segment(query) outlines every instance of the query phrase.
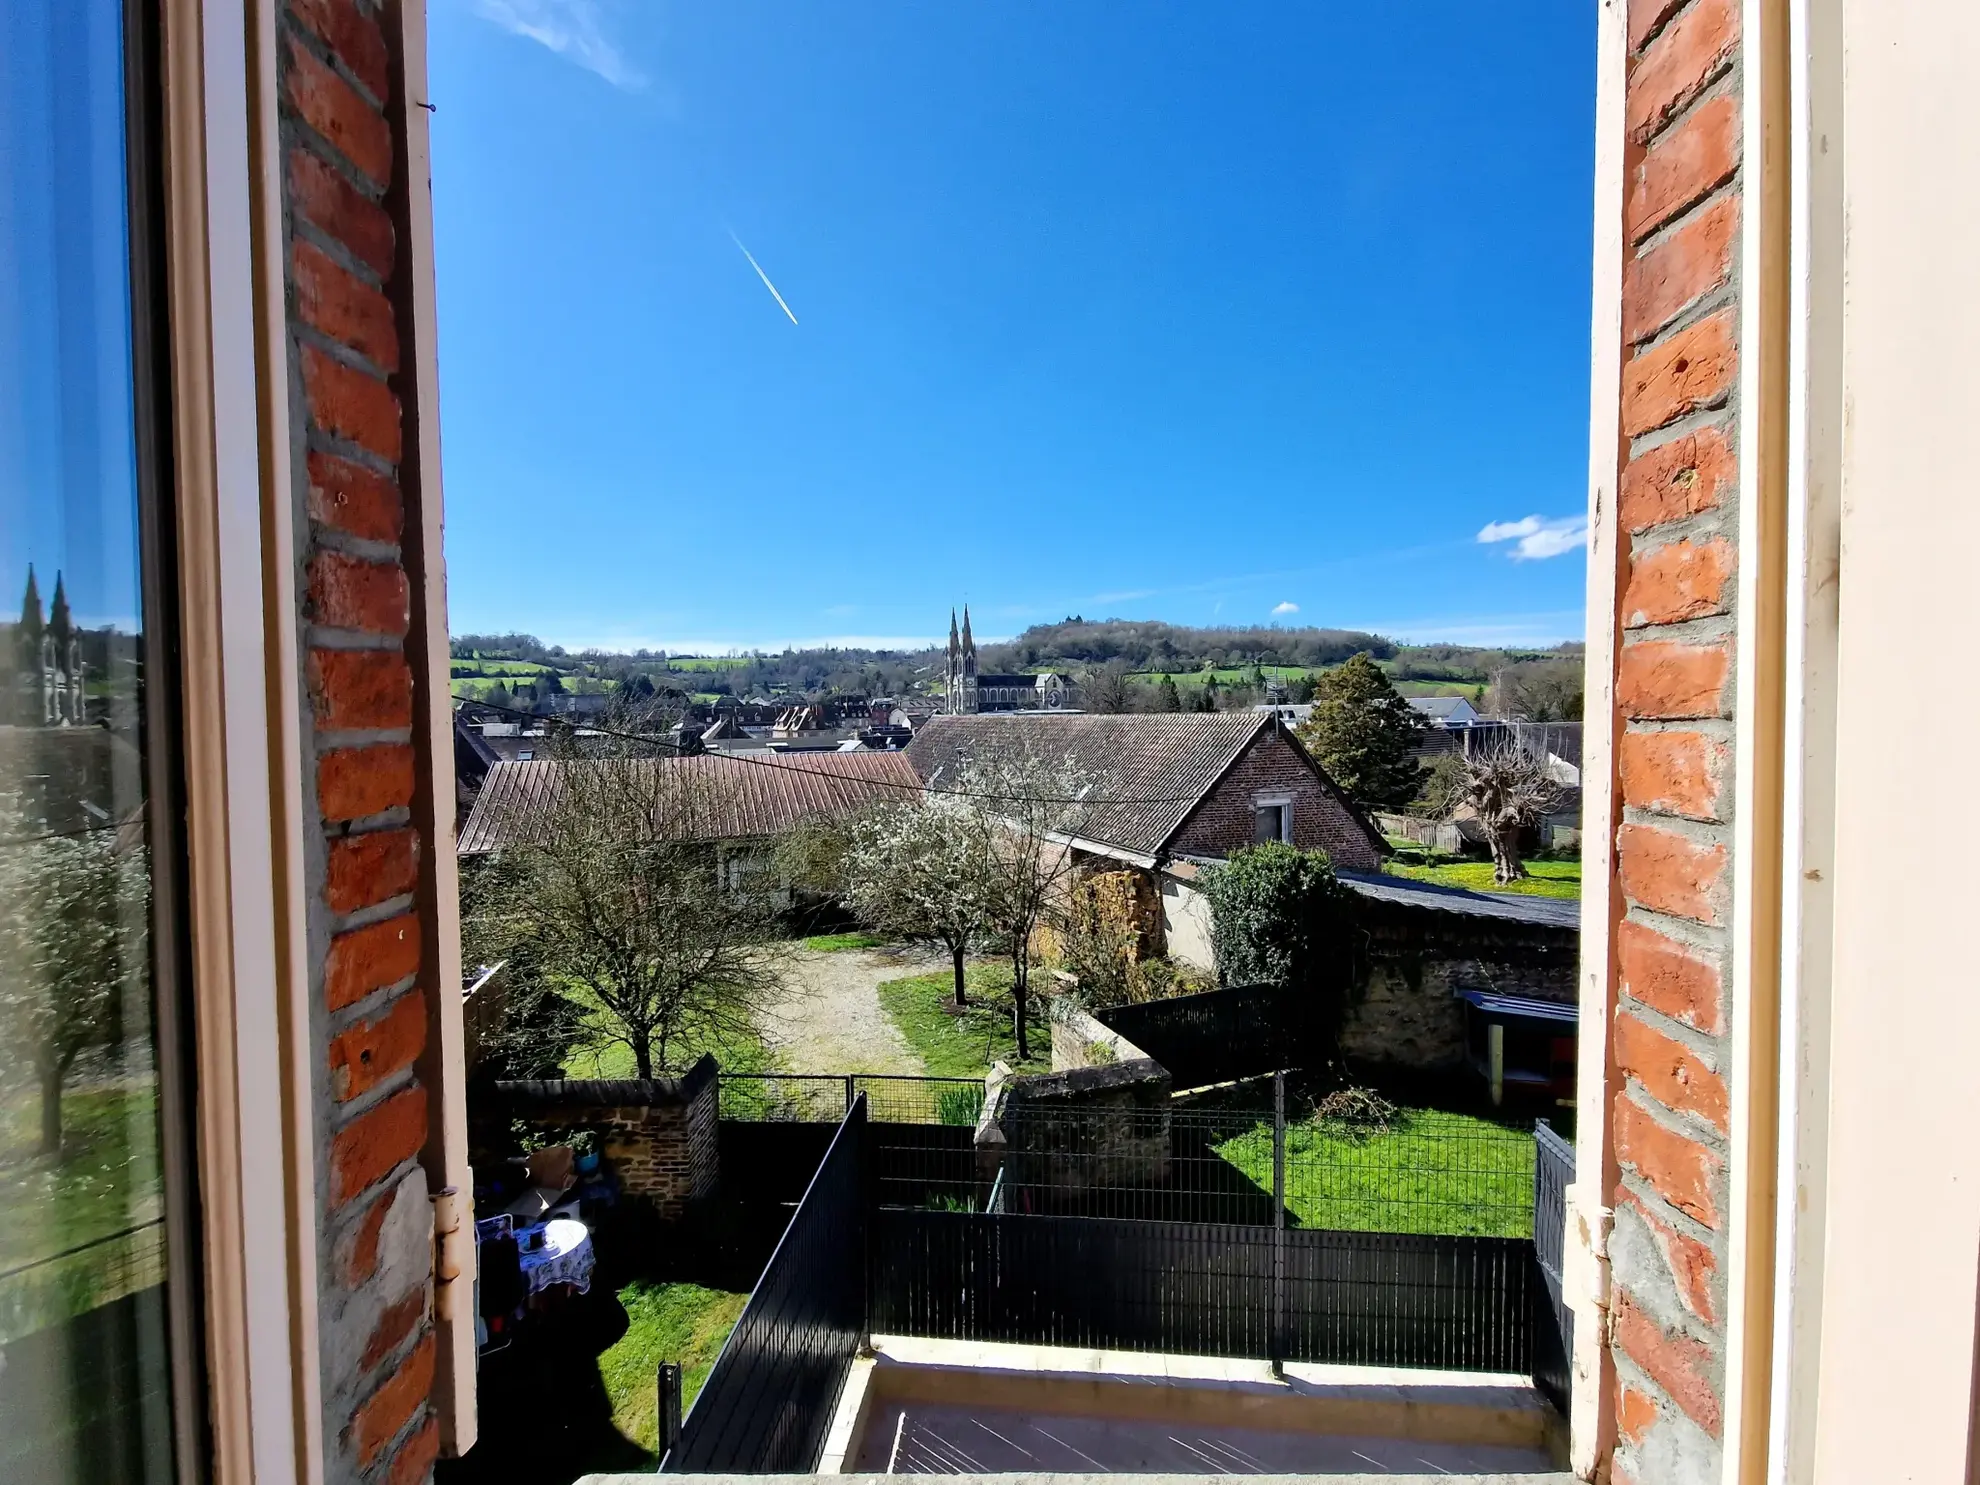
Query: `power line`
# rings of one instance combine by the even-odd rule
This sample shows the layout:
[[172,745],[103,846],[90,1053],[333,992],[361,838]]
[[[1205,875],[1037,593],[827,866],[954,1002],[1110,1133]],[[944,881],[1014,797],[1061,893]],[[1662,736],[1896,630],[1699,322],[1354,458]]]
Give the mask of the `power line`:
[[[871,785],[936,796],[979,799],[995,802],[1079,805],[1089,807],[1148,807],[1160,805],[1195,803],[1201,794],[1119,799],[1008,794],[940,787],[930,783],[908,783],[877,778],[860,780]],[[588,723],[584,726],[594,734],[617,738],[649,747],[671,750],[676,757],[717,756],[786,773],[796,772],[843,782],[853,776],[739,753],[690,752],[684,745]],[[526,711],[476,699],[471,704],[530,721],[546,720]]]

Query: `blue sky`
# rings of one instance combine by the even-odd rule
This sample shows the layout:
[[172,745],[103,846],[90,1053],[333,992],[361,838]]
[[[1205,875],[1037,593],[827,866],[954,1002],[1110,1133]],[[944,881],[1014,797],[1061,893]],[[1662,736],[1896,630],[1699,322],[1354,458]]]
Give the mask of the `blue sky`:
[[128,242],[125,223],[120,7],[112,0],[43,0],[39,3],[0,5],[0,615],[17,618],[28,566],[34,564],[44,607],[52,601],[58,572],[77,619],[87,626],[137,627],[136,493],[131,370]]
[[430,17],[449,573],[454,630],[525,629],[566,645],[709,647],[932,639],[965,599],[988,636],[1071,615],[1364,626],[1412,639],[1550,642],[1582,631],[1594,13],[1582,0],[1531,0],[1488,26],[1473,5],[964,0],[933,5],[874,0],[433,0]]

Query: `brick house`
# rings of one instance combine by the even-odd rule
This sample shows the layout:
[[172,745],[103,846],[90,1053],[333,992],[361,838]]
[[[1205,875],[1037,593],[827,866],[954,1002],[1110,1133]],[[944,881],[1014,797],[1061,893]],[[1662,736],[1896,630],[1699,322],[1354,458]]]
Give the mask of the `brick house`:
[[905,750],[920,778],[939,783],[966,756],[986,757],[1017,747],[1039,758],[1067,758],[1092,780],[1097,804],[1085,813],[1068,846],[1094,870],[1133,871],[1157,941],[1148,946],[1208,968],[1210,964],[1207,906],[1192,885],[1195,863],[1215,860],[1265,840],[1325,850],[1342,871],[1377,872],[1388,847],[1366,814],[1346,796],[1277,717],[1255,713],[1111,715],[1027,714],[932,717]]

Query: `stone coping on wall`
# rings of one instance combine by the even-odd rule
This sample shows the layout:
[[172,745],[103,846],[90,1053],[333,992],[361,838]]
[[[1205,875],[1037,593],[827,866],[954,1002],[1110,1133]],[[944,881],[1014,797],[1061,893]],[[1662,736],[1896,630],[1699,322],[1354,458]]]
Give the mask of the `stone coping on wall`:
[[[1112,1065],[1150,1059],[1147,1052],[1096,1018],[1069,995],[1049,997],[1047,1008],[1052,1030],[1054,1074],[1079,1068]],[[1098,1048],[1108,1049],[1096,1057]],[[1071,1060],[1076,1049],[1078,1061]]]
[[609,1080],[504,1080],[494,1084],[496,1094],[513,1109],[535,1113],[581,1109],[647,1108],[684,1106],[693,1102],[719,1075],[718,1065],[712,1054],[704,1054],[687,1072],[677,1077]]

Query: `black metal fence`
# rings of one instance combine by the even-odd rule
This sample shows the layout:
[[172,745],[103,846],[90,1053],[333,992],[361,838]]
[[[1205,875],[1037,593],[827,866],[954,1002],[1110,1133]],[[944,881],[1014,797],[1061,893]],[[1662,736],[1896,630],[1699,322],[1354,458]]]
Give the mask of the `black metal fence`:
[[873,1325],[875,1332],[978,1340],[1335,1363],[1525,1373],[1532,1359],[1531,1245],[1525,1240],[1363,1232],[1302,1231],[1245,1225],[882,1209],[873,1216]]
[[1571,1359],[1573,1348],[1573,1317],[1565,1301],[1563,1283],[1567,1188],[1574,1181],[1575,1149],[1542,1120],[1535,1130],[1534,1233],[1535,1267],[1539,1278],[1535,1291],[1535,1356],[1533,1368],[1534,1383],[1562,1412],[1567,1412],[1571,1387]]
[[803,1473],[815,1466],[851,1362],[868,1331],[867,1259],[870,1198],[867,1182],[866,1101],[857,1095],[683,1425],[661,1468],[673,1472]]
[[[724,1075],[722,1165],[747,1173],[754,1192],[795,1187],[806,1162],[823,1160],[668,1461],[669,1470],[811,1470],[860,1332],[1318,1362],[1531,1374],[1564,1404],[1566,1367],[1559,1296],[1560,1202],[1573,1152],[1554,1136],[1458,1115],[1406,1110],[1378,1120],[1287,1116],[1282,1079],[1204,1099],[1094,1109],[1011,1102],[982,1133],[943,1103],[965,1080]],[[850,1110],[836,1129],[817,1117],[850,1097]],[[868,1116],[884,1094],[893,1118]]]

